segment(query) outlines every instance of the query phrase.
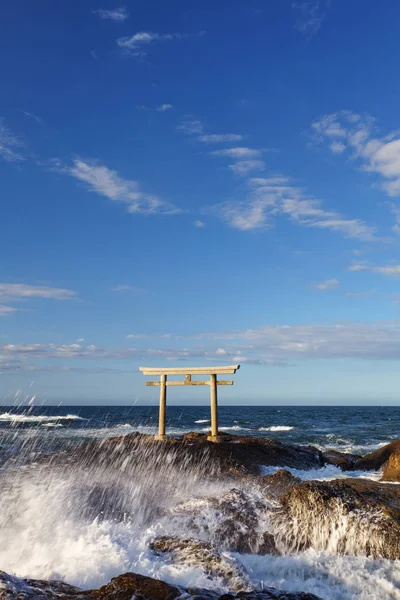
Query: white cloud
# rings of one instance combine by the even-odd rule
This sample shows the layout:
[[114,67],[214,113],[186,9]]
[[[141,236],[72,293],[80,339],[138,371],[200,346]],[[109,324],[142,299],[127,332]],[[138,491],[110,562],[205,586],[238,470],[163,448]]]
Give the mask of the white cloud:
[[238,160],[259,157],[262,153],[258,150],[246,147],[235,147],[227,149],[220,150],[216,150],[210,153],[215,156],[229,157]]
[[140,292],[144,291],[144,290],[135,286],[125,284],[121,284],[114,287],[113,287],[111,291],[116,292]]
[[376,266],[371,266],[364,264],[354,264],[349,267],[349,271],[358,272],[367,271],[389,276],[400,276],[400,265]]
[[24,146],[23,145],[22,141],[17,137],[11,133],[11,132],[5,124],[3,120],[0,119],[0,158],[6,161],[11,162],[18,162],[25,159],[24,158],[19,149]]
[[125,7],[118,8],[109,10],[102,9],[94,10],[93,13],[98,15],[102,19],[112,20],[118,22],[122,22],[129,18],[129,13]]
[[44,121],[36,115],[30,112],[19,109],[22,114],[23,114],[28,118],[34,121],[43,126],[44,125]]
[[383,180],[379,186],[391,197],[400,196],[400,132],[392,132],[382,137],[376,137],[376,126],[375,119],[368,115],[359,115],[350,111],[345,110],[339,112],[326,115],[312,124],[312,128],[319,142],[327,141],[332,152],[338,154],[348,150],[352,159],[360,162],[364,171],[378,174]]
[[243,139],[243,135],[235,134],[227,133],[229,134],[206,134],[199,136],[198,141],[205,143],[226,143],[240,141]]
[[260,160],[240,160],[228,166],[230,170],[231,169],[236,175],[245,176],[254,171],[262,171],[265,167],[264,161]]
[[165,112],[172,109],[173,107],[173,105],[171,104],[163,104],[156,108],[156,111],[161,112]]
[[233,163],[228,166],[236,175],[245,176],[254,171],[260,171],[264,169],[265,165],[264,161],[259,159],[262,153],[260,150],[247,147],[235,147],[221,150],[216,150],[210,153],[212,156],[221,157],[227,157],[233,160]]
[[76,158],[71,166],[62,166],[56,165],[56,170],[65,173],[86,184],[89,190],[108,198],[109,200],[126,204],[128,212],[147,215],[158,214],[170,215],[179,213],[182,211],[172,204],[163,201],[157,196],[147,194],[141,191],[139,183],[133,180],[121,178],[117,172],[95,161],[86,161]]
[[367,297],[372,295],[376,293],[376,289],[369,289],[371,290],[367,290],[359,292],[348,292],[344,295],[346,295],[346,297],[354,298],[358,298]]
[[78,338],[77,340],[76,338],[76,343],[83,343],[85,341],[84,338]]
[[319,290],[324,291],[330,290],[335,288],[340,284],[339,280],[335,279],[330,279],[319,283],[314,284],[313,288],[314,287]]
[[54,288],[38,285],[28,285],[20,283],[0,283],[0,298],[9,300],[33,298],[37,298],[59,300],[71,300],[76,298],[77,296],[76,292],[68,289],[58,288]]
[[309,197],[299,188],[293,185],[287,177],[275,177],[267,178],[253,178],[249,180],[250,192],[248,196],[244,201],[223,203],[212,206],[209,211],[223,220],[231,227],[242,230],[248,230],[273,226],[274,218],[281,217],[286,217],[297,224],[306,227],[331,230],[349,238],[354,238],[366,241],[372,241],[376,240],[374,228],[357,219],[348,219],[335,212],[324,210],[320,201]]
[[186,36],[182,34],[162,34],[151,32],[139,32],[131,36],[122,37],[117,40],[117,45],[126,52],[134,55],[141,56],[145,55],[146,53],[143,48],[148,46],[157,42],[170,41],[174,39],[179,39]]
[[[400,321],[370,323],[346,323],[330,325],[301,324],[297,325],[268,325],[255,329],[199,333],[187,339],[187,347],[179,349],[169,348],[151,348],[146,344],[144,348],[125,346],[116,347],[75,344],[9,344],[0,346],[0,372],[13,372],[18,370],[57,369],[73,370],[79,367],[69,366],[73,360],[85,361],[132,360],[153,362],[172,361],[187,363],[193,360],[230,362],[244,362],[252,364],[285,366],[307,360],[355,359],[368,360],[400,360]],[[157,338],[170,340],[173,336],[151,336],[130,334],[129,339]],[[198,340],[202,340],[202,346],[197,345]],[[54,361],[59,363],[59,367],[54,367]],[[47,359],[52,362],[45,363]]]
[[198,228],[203,228],[205,227],[205,223],[204,222],[200,220],[196,220],[194,223],[195,227]]
[[179,130],[188,135],[196,134],[200,134],[202,133],[204,128],[203,124],[200,120],[196,119],[184,119],[178,129]]
[[4,305],[0,305],[0,316],[9,316],[19,310],[13,307]]
[[294,18],[295,20],[295,28],[303,34],[310,38],[319,31],[326,16],[330,4],[330,0],[308,0],[304,1],[297,1],[292,4]]

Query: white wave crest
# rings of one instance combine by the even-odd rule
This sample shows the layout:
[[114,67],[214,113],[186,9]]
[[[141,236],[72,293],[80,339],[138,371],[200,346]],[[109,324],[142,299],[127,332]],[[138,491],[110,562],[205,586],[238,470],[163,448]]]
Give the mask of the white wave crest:
[[195,421],[196,424],[209,423],[210,421],[210,419],[200,419]]
[[262,431],[289,431],[294,429],[294,427],[292,426],[273,426],[269,427],[261,427],[257,430]]
[[47,422],[67,420],[86,420],[81,417],[77,415],[71,414],[58,416],[44,415],[33,415],[23,414],[7,413],[8,412],[0,414],[0,421],[7,422]]

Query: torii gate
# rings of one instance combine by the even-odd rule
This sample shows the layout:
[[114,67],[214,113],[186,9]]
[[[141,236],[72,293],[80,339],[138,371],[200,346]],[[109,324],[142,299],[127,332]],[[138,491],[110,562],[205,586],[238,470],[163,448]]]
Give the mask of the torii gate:
[[[233,381],[229,380],[217,380],[217,375],[228,374],[235,374],[241,365],[235,365],[231,366],[168,368],[156,368],[140,367],[140,371],[146,376],[160,376],[160,382],[150,381],[146,382],[146,386],[160,386],[159,430],[156,440],[163,440],[167,437],[165,433],[166,423],[166,410],[167,386],[185,386],[210,385],[211,414],[211,434],[206,438],[210,441],[218,441],[218,422],[217,385],[233,385]],[[211,380],[205,381],[192,381],[192,375],[209,375]],[[168,375],[185,375],[185,381],[167,381]]]

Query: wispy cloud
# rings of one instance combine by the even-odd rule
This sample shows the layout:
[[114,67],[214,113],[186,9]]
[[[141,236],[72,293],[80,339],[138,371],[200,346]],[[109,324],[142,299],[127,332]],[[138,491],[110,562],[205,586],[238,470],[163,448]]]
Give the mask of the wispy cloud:
[[127,211],[136,214],[150,215],[157,214],[171,215],[180,213],[182,211],[175,206],[162,200],[157,196],[142,192],[138,181],[123,178],[115,171],[96,161],[89,161],[76,158],[70,166],[61,165],[57,162],[54,167],[57,171],[62,172],[86,184],[89,190],[105,197],[112,201],[123,203],[127,206]]
[[6,161],[11,162],[18,162],[25,159],[21,152],[23,145],[22,141],[10,131],[8,127],[5,125],[4,120],[0,119],[0,158]]
[[19,109],[19,111],[23,114],[28,118],[43,126],[44,125],[44,121],[41,118],[34,114],[30,112]]
[[313,287],[321,291],[326,291],[331,290],[337,287],[340,283],[340,281],[336,279],[328,279],[330,280],[321,281],[323,282],[313,284]]
[[18,309],[14,307],[4,305],[0,305],[0,316],[9,316],[15,313]]
[[194,224],[196,228],[203,228],[205,227],[205,223],[201,220],[195,220]]
[[119,293],[128,292],[133,292],[136,293],[145,291],[141,288],[127,284],[121,284],[112,288],[111,291]]
[[156,109],[157,112],[165,112],[172,109],[173,107],[173,105],[171,104],[163,104],[159,106]]
[[[204,126],[201,120],[190,117],[186,117],[182,122],[178,129],[187,135],[197,135],[197,141],[207,144],[214,144],[240,142],[245,137],[239,134],[229,133],[216,134],[212,133],[204,133]],[[233,156],[228,154],[221,154],[221,156]]]
[[203,133],[204,128],[203,124],[199,119],[185,118],[182,122],[178,127],[178,130],[183,132],[185,135],[199,134]]
[[237,142],[243,140],[244,136],[237,134],[227,133],[225,134],[205,134],[198,137],[198,141],[209,144],[218,143],[224,143]]
[[275,217],[284,217],[301,226],[337,232],[345,237],[358,239],[366,241],[376,241],[375,228],[370,226],[358,219],[349,219],[336,212],[325,210],[320,201],[306,195],[301,188],[294,185],[288,177],[274,177],[264,178],[251,178],[248,183],[250,188],[248,196],[243,201],[218,204],[211,207],[210,211],[227,223],[231,227],[242,230],[250,230],[273,226]]
[[[250,364],[284,366],[309,360],[356,359],[363,360],[400,360],[400,321],[370,323],[346,323],[330,325],[301,324],[295,325],[268,325],[255,329],[231,331],[196,333],[186,340],[187,347],[178,349],[170,347],[161,348],[151,347],[146,343],[143,348],[127,346],[105,346],[85,345],[80,343],[68,344],[9,344],[0,346],[0,372],[11,372],[21,370],[31,371],[47,368],[45,360],[58,361],[64,370],[74,370],[73,361],[98,361],[117,360],[158,362],[162,361],[187,363],[193,360],[227,363],[232,361]],[[134,340],[157,338],[171,341],[174,335],[158,335],[130,334],[127,338]]]
[[102,19],[107,20],[112,20],[116,22],[123,22],[129,18],[129,13],[125,7],[120,8],[112,9],[111,10],[101,9],[94,10],[93,13],[97,15]]
[[13,300],[33,298],[37,298],[59,300],[71,300],[76,299],[77,293],[71,290],[62,288],[55,288],[39,285],[30,285],[19,283],[0,283],[0,299],[5,300]]
[[138,56],[146,55],[145,48],[153,44],[179,39],[186,37],[184,34],[172,33],[162,34],[151,32],[138,32],[131,36],[127,36],[117,39],[117,44],[124,52]]
[[400,196],[400,134],[397,130],[381,137],[376,135],[377,131],[376,122],[374,118],[368,115],[360,115],[347,110],[326,115],[315,121],[312,125],[314,136],[317,142],[327,141],[330,149],[334,154],[350,153],[350,157],[360,165],[364,171],[377,174],[384,180],[380,182],[380,187],[391,197]]
[[235,147],[231,148],[212,151],[211,154],[215,156],[229,157],[235,159],[245,159],[257,157],[261,156],[261,151],[259,150],[247,147]]
[[264,161],[259,158],[262,154],[261,150],[247,147],[234,147],[226,149],[211,151],[211,156],[222,157],[226,157],[234,161],[228,166],[236,175],[245,176],[254,171],[261,171],[264,169],[265,165]]
[[358,298],[367,297],[372,295],[376,293],[376,289],[369,289],[371,290],[367,290],[358,292],[347,292],[345,295],[350,298]]
[[325,18],[330,4],[330,0],[309,0],[307,1],[299,1],[293,2],[292,6],[295,23],[295,28],[304,35],[309,38],[313,37],[320,29]]
[[354,264],[349,267],[348,271],[357,272],[367,271],[376,273],[388,276],[400,276],[400,265],[375,266],[371,266],[364,264]]

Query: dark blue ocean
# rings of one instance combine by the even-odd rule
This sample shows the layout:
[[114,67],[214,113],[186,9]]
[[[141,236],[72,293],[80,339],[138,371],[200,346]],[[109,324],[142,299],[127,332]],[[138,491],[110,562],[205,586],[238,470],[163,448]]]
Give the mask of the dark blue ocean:
[[[321,448],[333,448],[348,452],[365,453],[400,437],[400,407],[377,407],[265,406],[219,406],[219,431],[235,434],[268,437],[300,444],[311,444]],[[91,439],[102,439],[138,431],[144,433],[156,433],[158,420],[158,406],[62,406],[8,407],[0,407],[0,446],[15,448],[30,441],[41,449],[50,451]],[[170,406],[167,410],[167,434],[176,436],[189,431],[208,432],[210,414],[208,406]]]

